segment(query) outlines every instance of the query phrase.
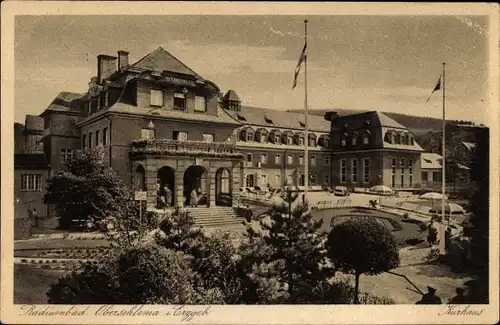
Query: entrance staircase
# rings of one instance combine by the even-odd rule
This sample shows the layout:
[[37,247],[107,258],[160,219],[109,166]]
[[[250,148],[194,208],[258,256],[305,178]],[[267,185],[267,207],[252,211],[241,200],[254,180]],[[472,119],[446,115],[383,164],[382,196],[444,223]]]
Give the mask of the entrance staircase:
[[243,218],[239,217],[233,207],[214,207],[210,208],[202,207],[197,207],[195,208],[187,208],[190,214],[194,219],[196,225],[204,227],[214,227],[230,225],[234,225],[241,224],[244,220]]

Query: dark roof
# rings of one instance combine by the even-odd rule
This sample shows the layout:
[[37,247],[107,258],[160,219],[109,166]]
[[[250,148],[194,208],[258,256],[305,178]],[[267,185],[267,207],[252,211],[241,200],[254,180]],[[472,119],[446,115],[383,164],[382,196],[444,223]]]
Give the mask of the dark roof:
[[223,98],[224,101],[236,101],[241,102],[240,98],[234,90],[230,89]]
[[42,118],[38,116],[32,115],[26,115],[25,120],[25,122],[26,130],[31,131],[43,131],[44,129],[44,122]]
[[[245,106],[241,106],[241,112],[226,110],[227,113],[240,122],[253,126],[260,126],[270,128],[285,128],[297,130],[304,130],[304,114],[297,112],[287,112],[284,110],[280,110]],[[315,115],[308,115],[308,126],[310,131],[330,132],[330,122],[326,121],[323,116]],[[239,118],[238,115],[245,118],[245,121]],[[267,122],[272,120],[272,124]]]
[[14,154],[14,169],[48,169],[48,164],[44,154]]
[[160,47],[155,50],[144,57],[129,67],[129,69],[136,69],[152,71],[165,71],[177,73],[187,75],[193,76],[204,79],[170,53],[161,47]]
[[366,120],[370,121],[371,126],[376,127],[383,127],[390,128],[407,130],[407,128],[394,120],[387,115],[381,112],[375,111],[366,111],[364,112],[352,113],[349,111],[347,115],[341,114],[338,115],[340,121],[351,121],[355,120],[359,123],[363,123]]
[[70,112],[77,113],[83,113],[83,99],[87,94],[83,94],[68,92],[60,92],[47,108],[47,109],[39,115],[42,116],[48,111]]

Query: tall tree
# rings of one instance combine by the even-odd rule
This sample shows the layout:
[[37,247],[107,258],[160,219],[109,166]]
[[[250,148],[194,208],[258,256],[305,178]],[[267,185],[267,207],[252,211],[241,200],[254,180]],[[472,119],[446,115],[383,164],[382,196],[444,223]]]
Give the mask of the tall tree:
[[115,171],[109,167],[105,166],[103,162],[104,154],[101,148],[93,150],[78,150],[74,153],[73,157],[66,162],[66,169],[56,174],[48,181],[45,202],[49,204],[53,204],[60,218],[60,227],[66,229],[71,227],[74,220],[91,220],[95,222],[107,217],[111,212],[116,211],[121,204],[128,199],[126,191],[121,185],[121,181]]
[[372,219],[362,219],[358,218],[346,221],[334,226],[328,235],[328,240],[326,245],[328,250],[328,255],[332,261],[336,269],[341,270],[347,273],[353,273],[355,277],[354,303],[358,305],[359,279],[361,274],[374,275],[388,271],[399,266],[400,262],[399,255],[395,238],[389,230],[377,221]]

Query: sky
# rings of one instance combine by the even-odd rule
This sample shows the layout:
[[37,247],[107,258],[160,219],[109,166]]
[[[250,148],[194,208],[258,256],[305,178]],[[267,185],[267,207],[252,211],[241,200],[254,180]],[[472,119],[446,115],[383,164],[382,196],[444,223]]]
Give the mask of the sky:
[[[295,68],[304,43],[304,16],[220,16],[16,16],[15,25],[15,120],[22,123],[26,114],[40,114],[60,91],[87,92],[89,79],[97,73],[97,54],[116,55],[118,50],[129,51],[131,64],[161,46],[203,77],[216,83],[223,92],[234,88],[245,105],[285,110],[304,108],[304,69],[302,68],[296,89],[291,89]],[[446,62],[446,119],[470,120],[488,125],[486,110],[489,106],[487,94],[488,84],[488,17],[477,16],[309,16],[308,21],[308,64],[307,69],[309,109],[366,109],[442,118],[442,92],[438,91],[426,102],[441,73],[442,62]]]

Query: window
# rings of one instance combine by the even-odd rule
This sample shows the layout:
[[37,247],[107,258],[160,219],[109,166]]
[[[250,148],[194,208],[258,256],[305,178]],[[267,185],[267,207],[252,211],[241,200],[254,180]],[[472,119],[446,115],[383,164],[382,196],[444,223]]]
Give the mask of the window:
[[70,149],[61,149],[61,162],[65,162],[66,161],[71,160],[72,156],[72,150]]
[[347,173],[346,166],[346,160],[344,159],[343,158],[340,162],[341,172],[340,170],[341,178],[341,183],[345,183],[346,181],[346,171]]
[[261,132],[260,135],[260,142],[262,143],[266,143],[268,142],[267,135],[266,133]]
[[363,135],[363,144],[369,144],[369,138],[366,134],[364,137]]
[[275,137],[275,144],[281,144],[281,140],[280,135],[276,134]]
[[311,166],[316,166],[316,157],[315,156],[311,156]]
[[45,129],[50,128],[50,116],[45,116],[44,119],[44,127]]
[[292,155],[288,155],[287,158],[287,164],[293,164],[293,157]]
[[346,145],[346,140],[347,139],[343,138],[341,140],[341,146],[345,147]]
[[108,129],[106,126],[103,130],[103,137],[102,142],[103,140],[103,145],[107,145],[108,140],[107,139],[108,133]]
[[278,164],[276,165],[280,164],[281,160],[281,156],[280,154],[276,154],[275,157],[275,164]]
[[83,135],[82,138],[82,145],[83,149],[85,149],[87,145],[86,139],[86,135]]
[[42,187],[41,180],[41,174],[22,174],[21,177],[21,190],[30,191],[40,191]]
[[287,144],[289,145],[293,145],[294,143],[293,142],[293,138],[291,136],[287,136]]
[[370,160],[368,159],[363,159],[363,180],[365,183],[369,183],[370,177]]
[[92,147],[92,132],[89,133],[88,144],[88,148],[91,149]]
[[304,137],[299,137],[299,145],[304,145]]
[[245,179],[245,183],[246,187],[253,187],[254,185],[254,176],[253,174],[249,174],[247,175],[246,175]]
[[352,144],[353,146],[357,144],[357,138],[355,135],[352,139]]
[[395,144],[396,144],[396,134],[394,133],[392,133],[392,143]]
[[247,141],[254,141],[254,134],[252,132],[248,131],[247,130],[247,135],[246,137]]
[[434,171],[433,174],[433,181],[437,181],[438,182],[442,181],[441,171]]
[[250,152],[248,155],[247,153],[247,162],[251,162],[250,163],[253,161],[253,156]]
[[325,165],[329,166],[330,164],[330,156],[325,156]]
[[330,179],[329,175],[325,175],[324,180],[324,185],[325,185],[329,186],[330,184]]
[[150,89],[150,106],[154,106],[161,107],[163,106],[163,91],[161,90]]
[[424,181],[428,181],[428,173],[427,171],[423,171],[421,177],[423,182]]
[[267,164],[267,154],[261,154],[261,163],[263,164]]
[[95,133],[95,142],[96,146],[99,146],[101,144],[101,140],[99,136],[100,135],[100,131],[98,129]]
[[390,159],[392,160],[392,179],[391,181],[392,187],[395,187],[396,168],[396,159],[394,158]]
[[355,158],[351,160],[352,168],[352,182],[356,183],[357,181],[358,183],[358,159]]
[[401,188],[405,187],[404,186],[404,159],[401,159],[400,163],[401,171]]
[[411,136],[410,135],[409,142],[410,140],[410,145],[414,145],[414,138]]
[[198,112],[206,112],[207,108],[206,105],[206,98],[202,96],[195,96],[195,111]]
[[300,156],[299,159],[299,165],[303,165],[304,161],[304,157],[302,156]]
[[184,94],[182,93],[174,93],[174,108],[184,110],[186,107],[186,99]]
[[312,146],[316,146],[316,138],[312,137],[309,139],[309,145]]
[[181,141],[186,141],[188,140],[188,136],[187,132],[179,131],[175,131],[174,130],[173,135],[174,140]]
[[412,173],[413,167],[412,169],[413,165],[413,160],[410,159],[408,163],[409,180],[409,187],[412,187],[413,183],[412,185],[412,179],[413,181],[412,176],[413,176]]
[[204,133],[203,136],[203,141],[208,142],[214,142],[214,134],[212,134]]
[[330,148],[330,140],[329,138],[325,138],[324,143],[324,147],[329,148]]
[[274,186],[278,187],[281,186],[281,179],[280,175],[275,175],[274,178]]
[[154,139],[155,137],[155,129],[147,128],[142,128],[141,131],[141,139]]

